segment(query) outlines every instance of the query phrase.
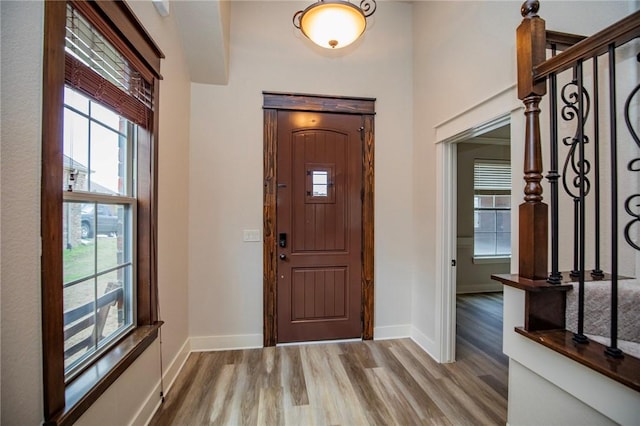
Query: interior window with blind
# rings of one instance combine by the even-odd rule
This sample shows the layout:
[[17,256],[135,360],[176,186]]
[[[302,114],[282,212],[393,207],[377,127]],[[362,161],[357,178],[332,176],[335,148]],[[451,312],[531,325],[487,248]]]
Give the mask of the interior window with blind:
[[511,255],[511,169],[509,162],[493,160],[475,160],[474,165],[474,258],[507,257]]

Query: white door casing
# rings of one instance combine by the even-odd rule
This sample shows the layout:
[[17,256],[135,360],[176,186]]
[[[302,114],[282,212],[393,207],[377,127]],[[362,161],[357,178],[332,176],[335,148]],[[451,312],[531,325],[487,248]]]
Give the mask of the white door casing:
[[[515,166],[513,170],[519,170],[518,165],[523,163],[524,147],[520,142],[524,136],[524,118],[522,104],[518,101],[515,84],[495,95],[436,126],[436,154],[437,158],[436,179],[437,190],[436,195],[436,227],[437,231],[436,238],[436,334],[435,338],[439,350],[438,361],[446,363],[455,361],[456,323],[456,273],[451,261],[456,258],[456,200],[457,150],[455,144],[508,124],[511,124],[511,163]],[[512,246],[511,273],[517,273],[518,243],[518,232],[512,232],[511,242]],[[517,207],[521,198],[515,195],[512,199],[511,229],[517,229],[518,218]],[[512,187],[515,193],[522,185],[522,173],[512,173]]]

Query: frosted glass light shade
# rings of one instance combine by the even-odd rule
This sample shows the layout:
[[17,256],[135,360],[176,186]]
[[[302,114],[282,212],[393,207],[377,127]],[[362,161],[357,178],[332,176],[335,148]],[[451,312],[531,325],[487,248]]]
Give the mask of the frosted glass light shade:
[[326,0],[314,4],[305,10],[300,17],[300,28],[304,35],[318,45],[325,48],[342,48],[347,46],[357,40],[364,31],[366,27],[366,19],[361,9],[348,2],[340,1],[331,2]]

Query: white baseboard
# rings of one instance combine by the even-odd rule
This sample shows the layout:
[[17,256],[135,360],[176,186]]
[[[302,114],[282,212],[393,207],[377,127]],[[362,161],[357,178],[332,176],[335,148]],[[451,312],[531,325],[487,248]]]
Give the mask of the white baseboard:
[[192,351],[191,346],[191,339],[187,338],[185,342],[166,370],[164,377],[164,395],[166,396],[167,393],[173,385],[183,367],[186,362],[189,355]]
[[227,350],[244,349],[263,348],[263,334],[251,334],[249,335],[235,335],[213,336],[207,336],[191,337],[190,339],[192,352],[214,351]]
[[[160,392],[163,391],[165,396],[175,381],[179,373],[182,369],[191,351],[190,343],[190,339],[187,338],[181,348],[163,373],[163,380],[158,382],[136,414],[130,426],[137,425],[147,425],[161,404]],[[164,384],[164,389],[162,389],[162,384]]]
[[411,325],[407,324],[408,325],[384,326],[378,327],[374,327],[374,340],[384,340],[411,337]]
[[432,358],[436,361],[440,362],[438,358],[435,354],[439,353],[436,347],[436,343],[416,328],[412,326],[411,329],[411,334],[410,336],[415,343],[419,346]]

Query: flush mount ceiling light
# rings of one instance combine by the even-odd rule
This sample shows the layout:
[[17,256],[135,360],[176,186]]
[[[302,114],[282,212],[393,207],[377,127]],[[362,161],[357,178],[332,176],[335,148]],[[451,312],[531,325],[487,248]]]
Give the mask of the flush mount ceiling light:
[[305,9],[295,13],[293,17],[293,23],[295,27],[301,30],[304,35],[319,46],[330,49],[341,48],[345,47],[357,40],[366,29],[366,18],[372,15],[376,9],[376,0],[362,0],[359,7],[347,1],[339,0],[320,0]]

